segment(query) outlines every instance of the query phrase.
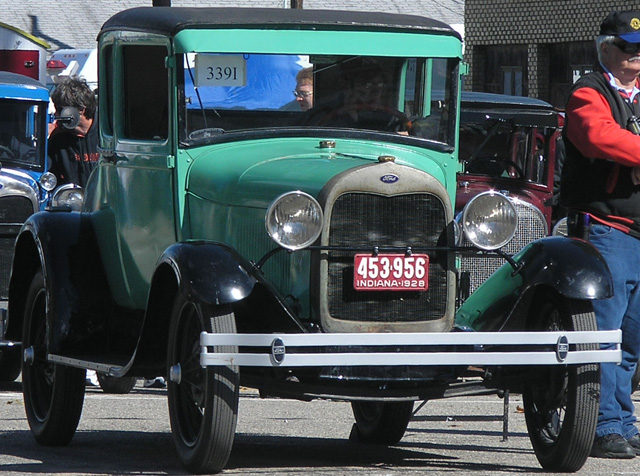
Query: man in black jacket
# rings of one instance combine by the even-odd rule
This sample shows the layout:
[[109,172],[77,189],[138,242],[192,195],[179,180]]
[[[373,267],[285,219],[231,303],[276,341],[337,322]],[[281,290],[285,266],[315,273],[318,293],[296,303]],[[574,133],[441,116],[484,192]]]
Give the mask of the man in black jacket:
[[60,118],[64,107],[75,107],[80,115],[76,127],[70,130],[64,122],[65,118],[59,119],[50,135],[48,149],[50,160],[50,170],[57,178],[59,184],[66,183],[72,183],[84,187],[91,172],[97,163],[99,157],[98,150],[98,135],[96,115],[97,105],[96,96],[84,80],[76,77],[70,77],[56,87],[51,96],[56,110],[56,116]]

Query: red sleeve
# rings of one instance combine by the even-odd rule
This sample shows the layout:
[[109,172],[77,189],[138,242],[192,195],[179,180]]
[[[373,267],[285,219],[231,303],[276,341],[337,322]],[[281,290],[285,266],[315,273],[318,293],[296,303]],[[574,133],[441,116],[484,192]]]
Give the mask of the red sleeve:
[[629,166],[640,166],[640,137],[621,127],[613,118],[609,104],[600,93],[590,87],[584,87],[575,91],[571,96],[566,107],[566,121],[565,125],[567,137],[585,157],[607,159]]

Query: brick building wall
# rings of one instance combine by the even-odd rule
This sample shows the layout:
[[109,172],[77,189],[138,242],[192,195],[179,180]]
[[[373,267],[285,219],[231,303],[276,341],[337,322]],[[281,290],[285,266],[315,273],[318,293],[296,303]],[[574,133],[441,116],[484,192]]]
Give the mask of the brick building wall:
[[503,66],[521,66],[523,70],[523,95],[542,98],[561,107],[563,94],[573,81],[573,66],[589,64],[595,59],[594,39],[598,32],[600,23],[611,10],[640,9],[640,1],[584,0],[465,0],[465,59],[469,64],[469,74],[465,81],[465,89],[471,90],[497,92],[496,79],[499,72],[494,70],[502,58],[506,62],[515,60],[509,57],[508,50],[526,46],[526,57],[521,65],[507,64]]

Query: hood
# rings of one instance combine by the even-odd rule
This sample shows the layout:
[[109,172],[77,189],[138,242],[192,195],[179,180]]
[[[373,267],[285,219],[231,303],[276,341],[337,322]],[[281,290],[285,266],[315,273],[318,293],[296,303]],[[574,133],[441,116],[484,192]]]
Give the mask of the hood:
[[185,151],[192,159],[186,184],[188,193],[199,198],[233,206],[265,208],[280,194],[293,190],[302,190],[316,197],[326,182],[339,173],[352,168],[376,162],[380,156],[390,155],[396,157],[396,163],[416,167],[433,175],[446,186],[447,176],[441,164],[442,158],[436,161],[433,156],[436,152],[401,145],[342,139],[323,143],[323,139],[303,138],[274,139],[246,141],[211,146]]

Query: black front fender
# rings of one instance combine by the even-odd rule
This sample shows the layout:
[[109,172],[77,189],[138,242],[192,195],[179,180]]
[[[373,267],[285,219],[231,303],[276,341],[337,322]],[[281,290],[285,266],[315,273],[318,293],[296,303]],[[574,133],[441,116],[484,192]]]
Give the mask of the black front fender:
[[165,250],[159,260],[157,269],[168,265],[174,272],[180,292],[192,301],[218,305],[234,303],[247,297],[250,293],[258,280],[257,276],[259,272],[254,265],[236,252],[233,248],[221,243],[193,241],[189,242],[176,243]]
[[533,288],[540,285],[545,285],[553,288],[560,294],[573,299],[604,299],[613,296],[613,286],[612,279],[608,266],[598,251],[588,242],[574,238],[556,237],[547,237],[533,242],[523,248],[513,259],[516,266],[505,264],[492,275],[466,300],[456,313],[456,323],[458,327],[480,330],[492,330],[502,328],[522,298]]
[[159,259],[152,281],[142,334],[135,358],[134,367],[151,375],[155,375],[150,369],[161,372],[165,363],[160,357],[165,355],[168,343],[171,312],[175,296],[179,293],[189,300],[206,306],[232,304],[239,332],[271,332],[278,331],[300,332],[302,327],[294,316],[290,313],[281,297],[265,280],[260,270],[231,247],[218,242],[189,241],[174,244],[167,248]]

